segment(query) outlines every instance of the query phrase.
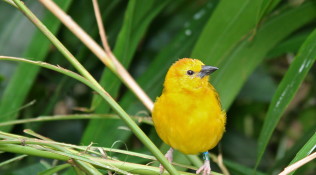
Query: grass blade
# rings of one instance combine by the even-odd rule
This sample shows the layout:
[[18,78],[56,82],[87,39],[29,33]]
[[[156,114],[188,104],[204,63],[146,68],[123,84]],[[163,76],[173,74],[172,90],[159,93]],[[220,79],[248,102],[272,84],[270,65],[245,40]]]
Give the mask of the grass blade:
[[[9,120],[13,120],[16,118],[19,111],[17,110],[22,104],[31,88],[40,69],[40,67],[27,64],[20,64],[17,68],[9,84],[6,88],[0,102],[0,113],[2,114],[0,118],[0,122],[4,122]],[[40,31],[36,31],[36,32],[27,50],[24,54],[24,57],[30,58],[34,58],[35,61],[42,61],[48,52],[50,48],[51,44],[46,38]],[[57,32],[60,26],[60,22],[51,14],[49,12],[43,20],[43,21],[52,32],[55,33]],[[66,11],[70,5],[72,1],[70,0],[62,1],[64,0],[60,0],[56,2],[58,2],[61,7]],[[1,127],[1,131],[6,131],[10,130],[11,126]],[[13,98],[17,96],[19,98]]]
[[273,58],[281,56],[287,53],[297,53],[300,47],[311,33],[313,31],[306,31],[308,32],[303,32],[292,37],[284,41],[278,45],[269,52],[267,56],[269,58]]
[[[315,150],[316,146],[316,132],[309,140],[301,149],[296,155],[289,165],[291,165],[307,156],[313,152]],[[290,173],[287,175],[291,175],[295,173],[295,170]],[[315,152],[314,153],[315,155]]]
[[71,165],[69,164],[60,164],[62,165],[58,165],[44,171],[39,173],[38,175],[53,175],[53,174],[65,169],[71,167]]
[[233,1],[227,0],[220,1],[213,14],[204,28],[202,33],[199,38],[192,52],[192,58],[197,58],[203,60],[206,64],[215,65],[219,65],[223,57],[227,56],[233,48],[241,40],[255,28],[258,22],[258,17],[261,9],[261,5],[263,0],[251,1],[253,0],[237,0]]
[[0,167],[4,166],[11,163],[15,161],[18,161],[22,159],[28,155],[23,155],[25,154],[21,155],[20,155],[10,159],[2,162],[0,163]]
[[258,30],[255,37],[251,40],[245,40],[233,51],[229,57],[221,67],[220,65],[220,71],[214,73],[214,76],[211,80],[215,86],[219,93],[221,98],[222,104],[224,109],[228,109],[239,92],[243,85],[250,75],[258,65],[262,62],[266,55],[274,46],[293,32],[304,25],[312,20],[316,17],[316,13],[315,8],[312,3],[306,3],[298,7],[289,9],[282,12],[277,16],[275,16],[271,19],[266,21]]
[[258,140],[258,156],[256,164],[256,168],[260,162],[269,141],[275,128],[288,105],[291,101],[305,77],[315,61],[316,57],[316,29],[303,44],[298,53],[284,77],[279,85],[270,105]]
[[[36,118],[22,119],[18,120],[14,120],[0,123],[0,126],[14,125],[21,124],[39,122],[57,121],[64,120],[78,120],[87,119],[85,120],[94,119],[105,119],[109,118],[111,119],[115,119],[119,120],[120,119],[118,115],[116,114],[72,114],[70,115],[64,115],[44,116],[40,116]],[[144,118],[146,117],[131,116],[135,121],[136,122],[141,123],[145,123],[151,125],[152,125],[152,122],[151,118],[148,117]],[[1,60],[1,56],[0,58]]]

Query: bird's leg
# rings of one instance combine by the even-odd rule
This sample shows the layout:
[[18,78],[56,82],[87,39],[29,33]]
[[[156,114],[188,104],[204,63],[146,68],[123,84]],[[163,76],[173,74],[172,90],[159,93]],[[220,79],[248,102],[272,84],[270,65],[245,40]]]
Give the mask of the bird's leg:
[[209,156],[207,151],[203,153],[204,164],[196,171],[196,174],[200,174],[202,172],[203,175],[210,175],[211,173],[210,161]]
[[[170,163],[173,161],[173,148],[170,148],[165,155],[165,156]],[[160,169],[160,173],[162,174],[164,170],[164,168],[162,164],[161,163],[159,167]]]

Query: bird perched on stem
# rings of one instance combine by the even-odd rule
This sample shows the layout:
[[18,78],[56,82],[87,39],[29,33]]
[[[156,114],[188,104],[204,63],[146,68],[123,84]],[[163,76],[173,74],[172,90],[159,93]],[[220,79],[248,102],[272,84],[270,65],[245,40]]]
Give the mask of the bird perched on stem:
[[[216,67],[204,65],[200,60],[188,58],[183,58],[174,63],[169,69],[165,79],[162,95],[156,99],[152,115],[153,122],[159,137],[166,143],[171,146],[170,150],[165,155],[168,160],[172,163],[173,148],[185,154],[196,154],[203,153],[204,163],[197,171],[196,173],[206,175],[211,173],[208,151],[216,146],[222,137],[225,130],[226,117],[226,113],[222,110],[218,95],[214,88],[209,82],[209,75],[218,69]],[[160,165],[161,173],[164,168]]]

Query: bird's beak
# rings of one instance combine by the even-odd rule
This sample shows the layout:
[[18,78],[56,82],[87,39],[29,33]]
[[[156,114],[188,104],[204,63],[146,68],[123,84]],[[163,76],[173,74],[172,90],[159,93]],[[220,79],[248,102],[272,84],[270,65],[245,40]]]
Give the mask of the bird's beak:
[[198,76],[202,78],[208,75],[209,75],[219,69],[216,67],[211,66],[203,65],[201,70],[198,74]]

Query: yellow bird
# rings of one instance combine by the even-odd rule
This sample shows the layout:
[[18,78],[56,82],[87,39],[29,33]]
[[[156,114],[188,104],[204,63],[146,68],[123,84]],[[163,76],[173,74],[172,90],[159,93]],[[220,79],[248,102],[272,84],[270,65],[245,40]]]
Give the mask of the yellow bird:
[[[222,110],[218,95],[215,89],[209,82],[209,75],[218,69],[216,67],[204,65],[200,60],[188,58],[183,58],[174,63],[170,68],[167,73],[164,84],[164,88],[161,96],[157,98],[153,110],[152,117],[156,131],[161,139],[172,148],[166,153],[166,158],[172,163],[173,148],[185,154],[196,154],[203,153],[204,165],[199,168],[196,173],[210,174],[211,170],[208,154],[208,151],[216,146],[222,137],[225,130],[226,117],[226,113]],[[160,165],[161,171],[163,171],[163,167]]]

